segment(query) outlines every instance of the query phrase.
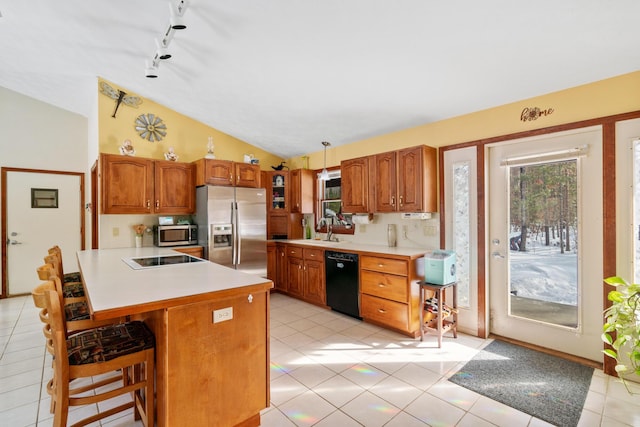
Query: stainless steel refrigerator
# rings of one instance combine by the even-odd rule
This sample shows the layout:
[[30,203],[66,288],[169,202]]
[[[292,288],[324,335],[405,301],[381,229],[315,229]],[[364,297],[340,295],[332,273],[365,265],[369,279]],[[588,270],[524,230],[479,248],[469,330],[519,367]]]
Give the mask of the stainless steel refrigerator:
[[213,186],[206,185],[196,188],[196,223],[198,227],[198,244],[204,247],[205,257],[213,262],[248,273],[266,277],[267,260],[266,249],[266,189],[252,188]]

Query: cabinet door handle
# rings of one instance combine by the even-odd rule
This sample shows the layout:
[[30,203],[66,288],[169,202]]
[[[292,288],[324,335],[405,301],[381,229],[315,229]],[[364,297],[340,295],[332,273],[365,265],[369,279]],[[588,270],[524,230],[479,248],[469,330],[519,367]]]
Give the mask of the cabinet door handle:
[[237,175],[237,179],[236,182],[240,182],[240,175]]
[[403,200],[402,196],[399,196],[399,204],[401,208],[403,205]]
[[393,195],[391,198],[391,205],[394,206],[395,206],[395,198]]
[[156,200],[155,207],[158,208],[159,208],[160,205],[159,200]]
[[151,206],[151,204],[150,200],[147,200],[146,205],[147,210],[150,210]]

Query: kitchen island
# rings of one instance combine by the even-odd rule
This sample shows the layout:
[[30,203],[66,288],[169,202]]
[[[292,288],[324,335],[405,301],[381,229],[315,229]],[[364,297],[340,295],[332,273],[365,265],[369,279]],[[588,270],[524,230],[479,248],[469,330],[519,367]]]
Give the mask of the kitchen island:
[[77,256],[92,316],[97,320],[125,316],[145,321],[154,332],[156,339],[156,401],[158,426],[196,425],[201,426],[260,426],[260,410],[269,406],[269,290],[273,285],[270,280],[236,271],[204,260],[184,263],[135,268],[130,259],[183,254],[167,249],[147,247],[80,251]]

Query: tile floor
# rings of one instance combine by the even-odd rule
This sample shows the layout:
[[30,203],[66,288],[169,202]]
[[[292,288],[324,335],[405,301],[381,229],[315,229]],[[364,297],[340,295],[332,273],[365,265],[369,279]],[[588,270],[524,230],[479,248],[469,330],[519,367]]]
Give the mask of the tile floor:
[[[448,382],[448,378],[489,342],[459,333],[458,339],[445,338],[442,350],[438,349],[435,336],[427,337],[423,343],[354,319],[275,293],[272,297],[271,328],[271,406],[262,412],[262,426],[317,426],[322,427],[377,426],[398,427],[427,426],[545,426],[549,424]],[[52,416],[48,412],[50,400],[43,386],[50,377],[51,358],[45,354],[40,322],[30,296],[0,300],[0,426],[52,426]],[[640,397],[628,395],[623,386],[615,379],[596,370],[579,426],[640,426]],[[101,424],[109,427],[138,425],[129,413],[112,417]],[[70,414],[70,420],[89,411],[95,408],[74,408]]]

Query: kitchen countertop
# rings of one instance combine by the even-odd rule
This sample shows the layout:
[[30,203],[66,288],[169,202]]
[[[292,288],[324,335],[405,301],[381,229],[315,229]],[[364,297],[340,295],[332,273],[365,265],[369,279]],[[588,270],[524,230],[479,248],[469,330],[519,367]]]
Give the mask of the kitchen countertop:
[[384,255],[394,255],[414,258],[422,256],[426,253],[435,249],[421,248],[395,247],[389,247],[385,245],[378,245],[357,243],[346,241],[341,241],[335,242],[331,241],[308,239],[294,239],[292,240],[272,240],[272,242],[280,242],[290,244],[303,245],[338,251],[379,254]]
[[124,262],[122,258],[164,255],[185,255],[172,249],[153,247],[104,249],[78,251],[77,257],[85,286],[92,314],[96,318],[105,318],[115,311],[126,311],[130,314],[143,313],[151,308],[166,307],[184,304],[184,298],[255,285],[271,288],[273,284],[268,280],[261,277],[240,272],[208,261],[162,266],[135,270]]

